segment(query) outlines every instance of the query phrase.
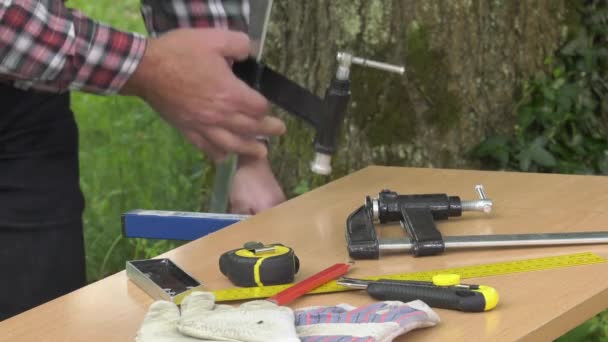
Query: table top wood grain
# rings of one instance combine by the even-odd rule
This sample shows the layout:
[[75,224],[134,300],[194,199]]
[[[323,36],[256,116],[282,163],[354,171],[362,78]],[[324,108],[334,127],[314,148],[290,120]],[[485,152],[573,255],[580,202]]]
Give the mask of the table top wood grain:
[[[477,198],[474,185],[483,184],[489,197],[495,202],[492,214],[465,212],[462,217],[439,222],[438,226],[443,235],[535,233],[595,231],[608,230],[608,181],[607,177],[485,171],[387,167],[371,166],[309,192],[246,220],[184,245],[161,256],[170,258],[212,290],[233,287],[219,271],[218,260],[220,254],[230,249],[237,248],[247,241],[279,242],[294,248],[301,261],[301,268],[296,280],[305,278],[335,263],[349,261],[345,239],[345,221],[348,214],[361,205],[366,195],[375,195],[384,188],[406,194],[441,193],[458,196],[464,200]],[[417,330],[404,336],[408,341],[463,340],[505,341],[522,340],[550,340],[559,336],[608,307],[608,263],[471,279],[466,282],[494,286],[500,293],[500,303],[493,311],[482,313],[466,313],[436,309],[442,321],[435,327]],[[132,341],[152,300],[126,277],[123,271],[0,323],[0,341]],[[358,260],[348,275],[353,277],[422,271],[591,251],[608,258],[608,245],[529,247],[477,250],[449,250],[439,256],[415,258],[407,254],[384,255],[378,260]],[[292,304],[294,308],[345,303],[357,306],[372,302],[362,291],[304,296]],[[397,236],[403,233],[399,226],[378,228],[380,236]]]

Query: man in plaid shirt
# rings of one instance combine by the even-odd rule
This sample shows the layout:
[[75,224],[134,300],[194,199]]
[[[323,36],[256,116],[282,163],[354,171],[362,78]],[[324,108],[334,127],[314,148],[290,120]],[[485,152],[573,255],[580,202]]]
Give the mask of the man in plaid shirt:
[[267,100],[235,77],[228,62],[246,58],[249,53],[249,40],[243,32],[247,26],[249,3],[245,0],[142,0],[142,13],[148,30],[153,38],[147,38],[135,33],[123,32],[95,21],[79,12],[66,8],[62,0],[0,0],[0,268],[3,274],[0,284],[0,320],[4,319],[75,289],[85,284],[84,254],[81,217],[84,205],[78,178],[78,134],[73,115],[69,108],[69,89],[105,95],[119,94],[137,96],[145,100],[167,121],[181,131],[186,139],[217,161],[230,152],[241,155],[234,188],[247,184],[249,188],[238,191],[232,200],[236,210],[254,212],[282,201],[284,196],[268,165],[265,146],[251,138],[259,135],[274,136],[285,133],[283,121],[266,115],[268,105]]

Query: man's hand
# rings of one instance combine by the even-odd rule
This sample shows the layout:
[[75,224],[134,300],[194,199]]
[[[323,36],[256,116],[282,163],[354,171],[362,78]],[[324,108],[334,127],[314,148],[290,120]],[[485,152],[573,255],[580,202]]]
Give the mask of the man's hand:
[[285,201],[285,196],[272,171],[269,162],[267,158],[261,158],[241,157],[234,177],[230,197],[231,212],[241,214],[247,214],[254,215],[261,211],[277,205]]
[[230,61],[246,59],[249,53],[250,41],[245,33],[216,29],[177,29],[149,41],[145,54],[136,71],[120,92],[123,94],[139,96],[147,102],[167,120],[182,132],[188,140],[200,149],[206,152],[216,161],[222,160],[230,152],[257,158],[265,158],[267,152],[265,147],[254,140],[256,135],[274,136],[283,134],[286,129],[284,123],[278,118],[267,116],[268,102],[264,97],[249,87],[235,76],[230,67]]

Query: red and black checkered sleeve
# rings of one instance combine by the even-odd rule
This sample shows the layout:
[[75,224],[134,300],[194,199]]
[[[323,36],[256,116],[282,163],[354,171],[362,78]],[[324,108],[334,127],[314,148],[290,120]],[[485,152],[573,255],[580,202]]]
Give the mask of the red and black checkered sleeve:
[[192,28],[224,28],[237,31],[247,32],[249,13],[249,0],[142,0],[142,13],[148,32],[153,36],[157,36],[172,29],[189,27]]
[[145,51],[146,39],[141,35],[119,31],[108,26],[94,21],[79,12],[66,8],[61,0],[3,0],[0,4],[0,77],[11,80],[15,86],[24,89],[33,89],[56,92],[62,92],[70,89],[100,94],[108,94],[117,93],[135,70]]

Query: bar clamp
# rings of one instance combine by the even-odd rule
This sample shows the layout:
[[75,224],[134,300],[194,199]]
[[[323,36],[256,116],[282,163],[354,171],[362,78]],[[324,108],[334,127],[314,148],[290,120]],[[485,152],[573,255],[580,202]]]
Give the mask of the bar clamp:
[[336,56],[337,68],[335,73],[327,88],[323,99],[317,96],[290,79],[266,65],[252,58],[234,63],[233,68],[235,75],[251,87],[258,91],[270,101],[292,115],[302,120],[314,128],[316,132],[314,142],[315,156],[310,165],[313,172],[322,175],[327,175],[332,173],[331,158],[337,149],[342,125],[351,96],[350,75],[352,65],[358,65],[398,74],[403,75],[405,71],[404,67],[357,57],[345,52],[338,52]]
[[451,217],[461,216],[463,211],[475,211],[490,213],[494,202],[487,197],[482,184],[475,187],[479,196],[478,200],[463,201],[457,196],[449,196],[445,194],[423,194],[401,195],[389,190],[382,190],[376,198],[366,197],[365,203],[347,217],[347,234],[348,249],[350,256],[356,259],[377,259],[380,255],[380,250],[386,247],[377,239],[374,222],[382,223],[399,222],[409,236],[410,249],[414,256],[426,256],[439,254],[444,252],[445,246],[444,239],[435,224],[435,220],[445,220]]

